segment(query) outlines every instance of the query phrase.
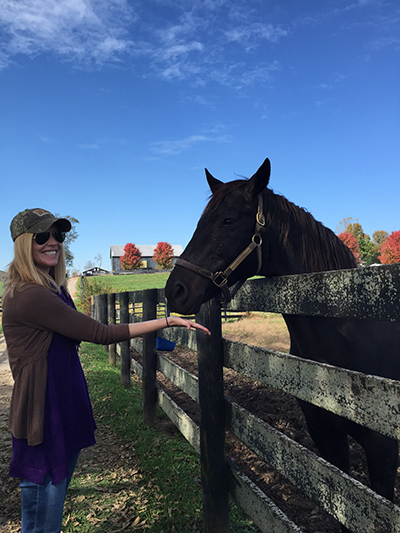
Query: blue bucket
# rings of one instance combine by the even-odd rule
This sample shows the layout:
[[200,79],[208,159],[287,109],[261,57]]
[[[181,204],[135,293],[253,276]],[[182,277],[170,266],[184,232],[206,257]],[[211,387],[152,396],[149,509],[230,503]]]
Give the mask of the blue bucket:
[[156,350],[159,351],[173,351],[175,347],[176,344],[163,338],[161,338],[157,336],[156,339]]

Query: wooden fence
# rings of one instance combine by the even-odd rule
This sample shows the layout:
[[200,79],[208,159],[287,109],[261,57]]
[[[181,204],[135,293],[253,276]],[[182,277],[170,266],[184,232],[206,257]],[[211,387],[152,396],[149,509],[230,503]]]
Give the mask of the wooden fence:
[[[265,461],[351,531],[370,533],[400,533],[400,507],[393,504],[223,396],[223,365],[255,380],[271,386],[397,439],[400,435],[400,382],[363,374],[224,339],[221,334],[221,310],[218,302],[213,300],[204,305],[196,319],[211,329],[212,337],[179,328],[163,329],[164,338],[197,351],[199,364],[198,379],[156,352],[156,334],[146,335],[142,340],[136,339],[118,345],[121,362],[121,380],[124,387],[129,385],[131,368],[143,381],[144,419],[147,424],[155,424],[156,402],[163,409],[186,438],[201,455],[204,533],[227,533],[229,529],[228,491],[261,531],[271,533],[301,533],[301,529],[282,513],[268,497],[224,457],[224,435],[226,427]],[[322,316],[369,318],[392,321],[400,321],[400,264],[344,271],[317,273],[248,281],[230,304],[231,309]],[[129,312],[129,306],[143,301],[143,319],[150,319],[156,316],[157,303],[164,302],[164,290],[155,289],[147,291],[96,296],[95,314],[102,322],[116,322],[115,300],[119,301],[119,321],[125,322],[137,320]],[[162,391],[157,389],[156,378],[157,369],[202,406],[200,428]],[[130,358],[129,345],[143,355],[143,368]],[[110,346],[110,362],[115,363],[116,349]]]

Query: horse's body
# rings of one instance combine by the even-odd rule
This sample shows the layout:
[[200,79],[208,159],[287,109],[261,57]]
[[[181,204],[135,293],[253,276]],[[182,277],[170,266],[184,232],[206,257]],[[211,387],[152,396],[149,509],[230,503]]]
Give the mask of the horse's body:
[[[269,181],[270,165],[267,159],[250,180],[238,180],[225,184],[214,178],[206,171],[208,182],[213,194],[198,224],[196,231],[167,282],[166,293],[169,309],[188,315],[197,312],[202,303],[218,294],[219,288],[205,273],[224,271],[252,240],[259,195],[262,199],[265,222],[261,231],[261,268],[254,250],[231,272],[228,282],[229,286],[252,276],[259,270],[259,274],[267,277],[308,272],[356,268],[354,255],[331,231],[318,222],[307,212],[266,188]],[[366,320],[284,315],[291,339],[290,354],[362,372],[400,380],[400,324]],[[323,457],[346,472],[349,468],[348,434],[352,435],[365,449],[368,463],[371,488],[392,501],[398,454],[396,441],[304,402],[300,402],[312,437]],[[196,265],[205,270],[201,274],[189,265]]]

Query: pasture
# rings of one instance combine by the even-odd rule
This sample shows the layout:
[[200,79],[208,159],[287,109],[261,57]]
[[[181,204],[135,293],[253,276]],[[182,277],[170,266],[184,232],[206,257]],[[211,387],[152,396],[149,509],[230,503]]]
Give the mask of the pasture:
[[131,291],[143,290],[151,288],[164,288],[170,273],[168,272],[161,272],[159,273],[123,275],[111,275],[87,277],[84,278],[84,284],[90,287],[96,285],[107,287],[107,292],[113,293]]

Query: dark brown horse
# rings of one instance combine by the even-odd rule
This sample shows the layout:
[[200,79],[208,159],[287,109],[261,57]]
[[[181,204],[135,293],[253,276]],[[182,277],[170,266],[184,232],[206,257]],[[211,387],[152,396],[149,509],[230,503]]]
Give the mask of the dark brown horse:
[[[266,277],[311,272],[355,268],[356,264],[352,253],[333,232],[318,222],[307,212],[267,188],[270,174],[270,164],[268,158],[251,179],[240,179],[225,184],[215,178],[206,170],[207,178],[212,194],[193,236],[173,271],[166,285],[166,294],[170,310],[184,314],[196,313],[204,302],[215,296],[223,289],[226,296],[227,288],[258,273]],[[362,372],[400,380],[400,324],[375,321],[286,315],[285,319],[290,335],[291,343],[290,354]],[[397,441],[351,422],[305,402],[300,402],[313,440],[324,458],[347,473],[349,468],[348,434],[352,435],[365,449],[372,489],[393,501],[398,454]]]

